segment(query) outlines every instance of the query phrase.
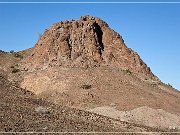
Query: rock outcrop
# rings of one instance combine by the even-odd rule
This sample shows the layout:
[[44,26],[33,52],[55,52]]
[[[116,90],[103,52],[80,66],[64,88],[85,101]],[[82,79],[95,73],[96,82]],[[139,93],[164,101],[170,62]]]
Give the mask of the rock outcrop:
[[109,28],[108,24],[102,20],[98,18],[90,16],[84,16],[77,20],[65,21],[57,23],[48,29],[45,30],[44,34],[40,37],[33,50],[30,56],[24,60],[26,70],[27,69],[45,69],[51,67],[61,66],[70,67],[82,67],[89,68],[87,67],[105,66],[109,66],[118,67],[123,69],[127,69],[135,73],[142,74],[154,78],[154,76],[150,69],[141,59],[138,54],[131,49],[126,46],[122,38],[118,33],[113,30]]

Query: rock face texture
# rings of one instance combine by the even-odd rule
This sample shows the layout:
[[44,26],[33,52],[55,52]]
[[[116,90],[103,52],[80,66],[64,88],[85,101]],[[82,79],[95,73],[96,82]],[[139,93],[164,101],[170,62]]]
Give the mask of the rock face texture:
[[89,68],[87,67],[105,66],[109,66],[118,67],[123,69],[127,69],[133,72],[145,75],[153,78],[154,76],[150,69],[141,59],[138,54],[131,49],[126,46],[122,38],[118,33],[113,30],[109,28],[108,24],[102,20],[98,18],[90,16],[83,16],[79,20],[65,21],[57,23],[48,29],[47,28],[42,36],[41,36],[33,49],[32,53],[29,57],[25,59],[25,68],[30,69],[45,69],[51,67],[57,66],[74,67],[82,67]]

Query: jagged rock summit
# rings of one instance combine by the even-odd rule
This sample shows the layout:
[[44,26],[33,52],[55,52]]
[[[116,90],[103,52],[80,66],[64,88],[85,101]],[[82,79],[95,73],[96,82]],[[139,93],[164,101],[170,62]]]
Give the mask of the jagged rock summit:
[[89,16],[82,16],[79,20],[63,21],[55,24],[48,29],[47,28],[42,36],[41,36],[33,49],[32,54],[24,60],[26,69],[46,69],[50,67],[62,66],[69,67],[86,67],[84,68],[99,66],[109,66],[118,67],[124,69],[128,69],[133,72],[145,75],[153,78],[154,76],[150,69],[141,59],[138,54],[131,49],[126,46],[121,36],[116,32],[110,28],[107,23],[100,19],[95,17]]

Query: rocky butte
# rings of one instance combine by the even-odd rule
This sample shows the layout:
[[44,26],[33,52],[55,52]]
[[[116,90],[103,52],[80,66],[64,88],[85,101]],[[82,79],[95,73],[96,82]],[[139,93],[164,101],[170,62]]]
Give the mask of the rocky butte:
[[125,45],[124,41],[120,35],[109,27],[107,23],[100,19],[96,17],[88,16],[82,16],[79,20],[63,21],[55,24],[45,31],[39,39],[34,48],[30,56],[24,60],[24,68],[27,70],[42,69],[40,70],[46,69],[52,67],[57,67],[61,66],[66,67],[82,67],[86,68],[90,67],[107,66],[117,67],[130,70],[132,72],[144,75],[153,79],[157,78],[153,74],[150,69],[142,60],[136,52],[129,48]]
[[[130,131],[134,132],[155,131],[180,131],[180,92],[168,85],[162,82],[152,73],[150,69],[142,60],[136,52],[126,46],[121,36],[113,30],[102,20],[98,18],[90,16],[84,16],[77,20],[65,21],[54,24],[41,35],[38,41],[33,48],[18,52],[6,53],[0,50],[0,106],[2,121],[0,124],[0,131],[49,131],[47,132],[56,131],[109,131],[113,132],[118,131]],[[37,110],[46,108],[51,112],[46,115],[38,114]]]

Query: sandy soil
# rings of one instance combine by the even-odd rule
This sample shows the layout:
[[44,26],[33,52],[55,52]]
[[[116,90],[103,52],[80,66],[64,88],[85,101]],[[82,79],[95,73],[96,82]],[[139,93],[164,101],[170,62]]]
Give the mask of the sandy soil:
[[172,129],[172,128],[176,129],[180,129],[180,116],[173,114],[172,114],[161,109],[154,109],[147,107],[146,106],[137,108],[130,111],[120,111],[112,107],[108,106],[103,106],[88,110],[92,112],[93,112],[106,116],[117,119],[119,119],[122,121],[124,121],[134,123],[141,124],[152,127],[157,127],[161,129]]

